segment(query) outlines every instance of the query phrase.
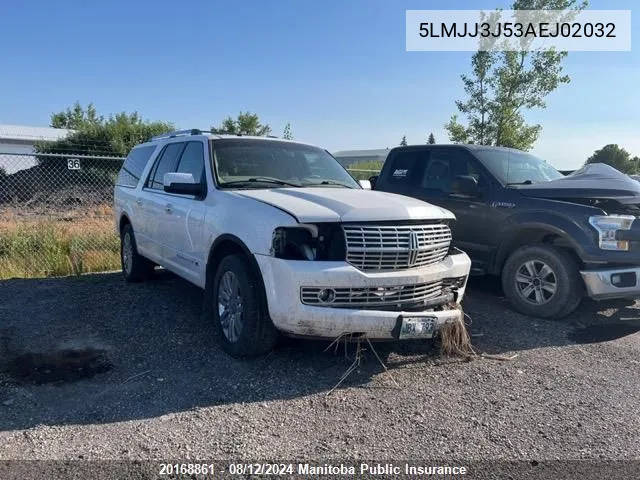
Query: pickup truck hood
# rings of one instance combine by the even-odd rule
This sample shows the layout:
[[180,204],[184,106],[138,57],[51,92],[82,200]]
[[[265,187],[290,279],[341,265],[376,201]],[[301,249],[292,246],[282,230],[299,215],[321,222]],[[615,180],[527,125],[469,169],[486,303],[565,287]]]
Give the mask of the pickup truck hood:
[[415,220],[455,219],[453,213],[440,207],[429,204],[422,201],[400,195],[361,189],[313,187],[309,188],[286,188],[241,190],[233,192],[241,196],[254,199],[285,211],[295,217],[300,223],[391,221]]
[[570,201],[584,199],[614,200],[622,204],[640,204],[640,183],[608,165],[596,163],[587,165],[581,169],[565,177],[539,184],[525,185],[519,185],[515,187],[519,193],[532,197]]

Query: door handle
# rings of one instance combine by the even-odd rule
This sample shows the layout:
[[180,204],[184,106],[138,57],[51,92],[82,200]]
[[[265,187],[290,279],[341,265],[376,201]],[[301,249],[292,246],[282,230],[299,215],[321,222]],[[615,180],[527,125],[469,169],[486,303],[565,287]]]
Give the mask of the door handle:
[[142,199],[136,199],[136,204],[139,206],[141,206],[143,202],[142,203]]
[[172,205],[170,204],[166,204],[165,207],[165,211],[170,214],[172,211]]

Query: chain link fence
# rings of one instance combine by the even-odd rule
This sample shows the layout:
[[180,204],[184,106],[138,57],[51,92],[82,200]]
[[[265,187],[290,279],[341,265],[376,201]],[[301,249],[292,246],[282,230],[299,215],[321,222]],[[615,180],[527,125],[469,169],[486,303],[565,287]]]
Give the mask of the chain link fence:
[[120,267],[119,254],[119,244],[112,217],[113,184],[124,159],[117,157],[73,156],[66,154],[9,154],[0,152],[0,278],[56,276],[117,269]]
[[[124,159],[120,157],[71,155],[67,153],[26,154],[4,153],[0,152],[0,279],[57,276],[120,269],[119,242],[115,229],[112,214],[113,188],[115,179]],[[356,179],[367,179],[379,171],[349,168]]]

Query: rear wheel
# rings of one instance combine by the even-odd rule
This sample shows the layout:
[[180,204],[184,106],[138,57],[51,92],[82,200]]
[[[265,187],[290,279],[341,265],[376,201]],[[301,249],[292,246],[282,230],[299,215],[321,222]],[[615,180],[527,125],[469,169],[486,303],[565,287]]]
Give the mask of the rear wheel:
[[147,259],[141,256],[138,252],[132,225],[128,224],[122,229],[121,236],[121,264],[124,277],[127,282],[138,282],[147,279],[152,275],[154,268],[154,264]]
[[515,251],[508,259],[503,269],[502,276],[502,284],[504,292],[516,309],[522,313],[529,316],[550,319],[560,319],[572,313],[579,305],[583,297],[584,289],[578,266],[569,252],[549,245],[534,245],[523,247]]
[[278,338],[278,333],[266,312],[266,307],[260,294],[261,288],[254,272],[245,256],[233,254],[223,258],[213,276],[211,288],[206,289],[212,297],[206,300],[212,304],[210,310],[224,350],[230,355],[236,357],[251,357],[265,354],[274,348]]

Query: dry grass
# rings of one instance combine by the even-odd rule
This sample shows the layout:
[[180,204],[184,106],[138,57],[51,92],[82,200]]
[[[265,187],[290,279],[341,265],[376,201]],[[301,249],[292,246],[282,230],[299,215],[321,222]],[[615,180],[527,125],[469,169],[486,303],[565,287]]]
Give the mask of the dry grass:
[[47,215],[28,214],[5,211],[0,213],[0,279],[20,277],[27,278],[71,275],[92,272],[120,269],[119,242],[115,233],[110,208],[105,206],[89,211],[68,211],[63,214]]

